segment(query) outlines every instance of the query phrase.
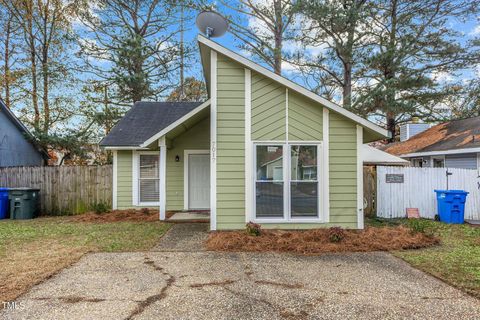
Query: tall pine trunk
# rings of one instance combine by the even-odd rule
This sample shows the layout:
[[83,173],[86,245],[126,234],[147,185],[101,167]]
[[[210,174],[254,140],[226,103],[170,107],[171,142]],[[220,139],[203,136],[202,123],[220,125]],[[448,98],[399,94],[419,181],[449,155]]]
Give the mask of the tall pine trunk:
[[10,41],[12,29],[11,28],[11,17],[10,17],[7,22],[5,33],[5,39],[4,43],[5,47],[4,58],[4,76],[5,96],[5,103],[8,109],[9,107],[10,109]]
[[386,81],[388,85],[389,89],[387,89],[385,99],[388,110],[386,113],[387,130],[390,132],[389,142],[394,142],[396,134],[396,117],[395,106],[396,92],[395,87],[392,83],[396,76],[396,68],[395,55],[396,45],[397,23],[397,9],[398,5],[397,0],[391,0],[392,7],[391,10],[391,29],[389,41],[388,56],[388,63],[386,67],[385,74]]
[[41,63],[42,67],[43,91],[43,95],[42,99],[44,115],[43,124],[43,131],[46,135],[48,133],[50,125],[50,117],[49,94],[49,86],[50,82],[49,75],[49,50],[50,40],[48,36],[49,10],[48,6],[46,4],[44,8],[43,19],[43,32],[42,55]]
[[30,70],[31,75],[32,79],[32,90],[31,94],[34,111],[34,127],[38,129],[40,122],[40,114],[38,102],[37,72],[36,55],[35,36],[33,30],[33,1],[29,0],[26,5],[27,17],[26,15],[27,25],[26,36],[28,43],[29,48]]
[[282,63],[282,58],[283,36],[283,30],[282,9],[282,5],[281,0],[274,0],[275,22],[275,26],[274,35],[275,39],[274,58],[274,73],[281,75]]

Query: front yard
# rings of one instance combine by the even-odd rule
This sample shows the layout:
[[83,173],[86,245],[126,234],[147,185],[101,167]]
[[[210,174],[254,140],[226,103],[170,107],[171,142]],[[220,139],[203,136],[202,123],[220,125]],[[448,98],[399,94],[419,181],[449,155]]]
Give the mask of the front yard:
[[[480,229],[467,225],[448,225],[438,222],[423,220],[414,221],[400,220],[366,220],[366,226],[373,227],[366,232],[347,234],[345,239],[333,244],[325,239],[325,230],[313,230],[309,232],[290,232],[266,233],[261,237],[247,236],[244,231],[236,233],[228,232],[211,234],[207,247],[214,245],[218,251],[285,251],[303,254],[320,254],[324,252],[387,250],[414,266],[470,293],[480,298]],[[113,252],[144,251],[152,248],[172,225],[156,221],[156,213],[147,213],[133,212],[114,212],[102,215],[90,214],[78,216],[42,218],[26,221],[0,220],[0,301],[11,301],[34,285],[75,262],[87,252]],[[419,249],[397,250],[399,248],[418,248],[426,245],[429,247]],[[297,244],[300,236],[303,241],[301,247]],[[290,240],[294,240],[295,246],[289,246]],[[243,246],[243,250],[238,248],[238,242]]]
[[51,217],[25,221],[0,220],[0,301],[8,301],[12,300],[35,284],[77,261],[83,255],[88,252],[106,252],[139,251],[148,250],[157,243],[160,237],[169,229],[170,225],[159,221],[151,222],[131,222],[127,221],[117,222],[81,222],[72,217]]
[[[392,251],[394,255],[401,258],[409,263],[413,266],[437,277],[468,292],[476,297],[480,298],[480,227],[475,227],[468,225],[450,225],[438,222],[427,220],[421,220],[426,232],[435,235],[441,239],[440,245],[416,250]],[[380,226],[406,224],[407,220],[395,220],[391,221],[381,220],[368,220],[367,224],[376,226]]]

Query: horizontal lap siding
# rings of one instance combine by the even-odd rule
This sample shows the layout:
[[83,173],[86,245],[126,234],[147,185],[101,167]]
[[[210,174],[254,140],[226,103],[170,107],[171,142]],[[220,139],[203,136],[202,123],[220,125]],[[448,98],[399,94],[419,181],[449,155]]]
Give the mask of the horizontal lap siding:
[[288,98],[289,96],[288,107],[289,140],[296,141],[318,141],[322,140],[322,132],[323,107],[289,89]]
[[252,140],[262,141],[285,140],[286,134],[286,89],[279,84],[257,73],[252,72],[252,113]]
[[334,112],[330,112],[329,117],[329,143],[330,149],[329,156],[330,168],[329,172],[330,178],[330,223],[350,228],[357,228],[357,183],[356,179],[357,175],[356,158],[356,124],[350,120]]
[[[166,175],[167,181],[166,185],[167,187],[166,202],[167,210],[184,210],[184,165],[185,161],[184,156],[184,150],[209,150],[210,146],[210,120],[207,118],[202,120],[184,133],[172,140],[167,151]],[[178,154],[180,161],[176,162],[175,158]]]
[[121,209],[132,208],[132,151],[122,151],[118,150],[117,153],[117,207]]
[[244,228],[245,224],[245,152],[244,148],[245,130],[245,115],[244,110],[245,88],[245,72],[243,67],[229,59],[219,54],[217,64],[217,179],[217,229],[220,230]]

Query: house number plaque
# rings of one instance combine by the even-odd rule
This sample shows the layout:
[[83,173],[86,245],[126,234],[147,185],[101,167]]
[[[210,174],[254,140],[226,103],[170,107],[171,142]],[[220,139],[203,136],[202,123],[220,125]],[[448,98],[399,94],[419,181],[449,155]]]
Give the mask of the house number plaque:
[[386,183],[404,183],[404,174],[386,174]]

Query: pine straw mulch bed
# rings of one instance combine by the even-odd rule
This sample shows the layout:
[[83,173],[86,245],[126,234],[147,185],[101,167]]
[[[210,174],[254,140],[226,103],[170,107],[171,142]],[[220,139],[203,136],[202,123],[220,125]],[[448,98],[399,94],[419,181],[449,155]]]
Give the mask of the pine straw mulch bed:
[[414,249],[432,246],[440,243],[439,238],[421,233],[415,233],[409,228],[402,226],[395,227],[367,227],[364,231],[356,230],[345,230],[345,237],[339,242],[330,242],[328,235],[328,229],[318,229],[302,231],[262,230],[261,236],[255,236],[249,235],[244,231],[228,231],[211,233],[206,243],[207,249],[212,251],[251,252],[287,252],[308,255],[315,255],[324,253],[339,252],[358,252],[385,251],[407,249]]
[[[159,221],[159,211],[154,209],[142,209],[138,210],[132,209],[127,210],[113,210],[108,212],[102,213],[88,212],[84,214],[73,216],[72,219],[73,221],[82,222],[117,222],[121,221],[138,222]],[[169,213],[167,213],[167,218],[169,217]]]

